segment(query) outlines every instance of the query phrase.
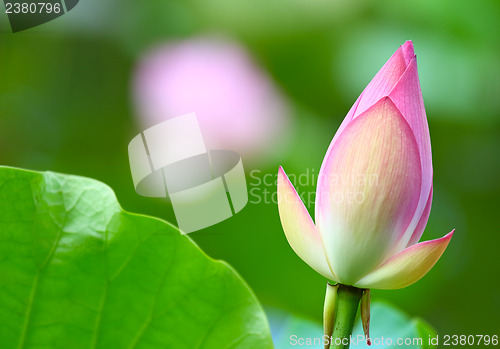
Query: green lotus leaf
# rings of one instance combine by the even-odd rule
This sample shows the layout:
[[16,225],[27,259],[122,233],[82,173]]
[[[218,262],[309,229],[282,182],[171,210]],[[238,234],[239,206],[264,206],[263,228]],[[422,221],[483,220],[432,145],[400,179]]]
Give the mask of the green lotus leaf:
[[186,236],[181,235],[178,229],[163,220],[126,212],[120,207],[112,190],[104,184],[92,179],[49,172],[36,172],[6,167],[0,167],[0,348],[72,349],[89,348],[158,348],[177,349],[272,348],[271,336],[264,312],[250,289],[232,268],[226,263],[209,258]]

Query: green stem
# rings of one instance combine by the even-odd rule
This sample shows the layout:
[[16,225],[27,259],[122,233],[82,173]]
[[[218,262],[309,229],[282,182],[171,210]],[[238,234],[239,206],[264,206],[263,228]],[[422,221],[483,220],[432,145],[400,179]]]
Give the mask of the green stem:
[[340,284],[337,293],[337,309],[333,334],[330,349],[348,349],[350,345],[350,338],[352,334],[354,324],[359,303],[363,294],[363,289],[353,287]]
[[[335,322],[335,318],[337,310],[336,306],[338,285],[332,285],[329,283],[327,283],[327,289],[325,297],[324,312],[323,322],[324,326],[324,336],[331,338],[334,328]],[[324,349],[329,349],[330,346],[328,341],[325,341]]]

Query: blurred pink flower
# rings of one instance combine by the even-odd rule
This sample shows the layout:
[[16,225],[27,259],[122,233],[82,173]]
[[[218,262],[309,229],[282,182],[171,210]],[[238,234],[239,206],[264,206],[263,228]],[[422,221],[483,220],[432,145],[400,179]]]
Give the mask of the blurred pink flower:
[[201,38],[181,42],[167,44],[157,48],[142,58],[135,74],[134,93],[138,114],[144,126],[151,126],[167,119],[191,112],[196,113],[208,149],[229,149],[248,155],[257,155],[276,140],[287,123],[287,112],[283,98],[273,85],[267,74],[257,67],[251,59],[245,49],[233,42],[226,40],[211,38]]
[[333,139],[324,159],[318,178],[314,223],[282,168],[279,169],[278,190],[279,213],[286,236],[291,246],[300,257],[314,269],[331,280],[360,288],[395,289],[407,286],[417,281],[431,269],[445,250],[452,236],[452,232],[440,239],[418,243],[428,220],[432,199],[432,164],[430,138],[417,70],[416,58],[412,42],[408,41],[398,49],[364,90],[347,115]]

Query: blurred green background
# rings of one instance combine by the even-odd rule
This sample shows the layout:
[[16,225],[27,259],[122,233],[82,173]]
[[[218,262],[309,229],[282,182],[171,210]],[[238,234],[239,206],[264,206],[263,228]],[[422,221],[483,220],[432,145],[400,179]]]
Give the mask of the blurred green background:
[[[416,284],[402,290],[373,292],[373,299],[387,299],[412,315],[424,317],[442,334],[498,334],[500,306],[500,268],[498,226],[500,187],[500,1],[409,1],[203,0],[134,1],[130,0],[82,0],[71,12],[47,24],[16,34],[11,33],[3,7],[0,16],[0,164],[95,177],[111,186],[125,209],[157,216],[175,222],[171,205],[167,201],[141,197],[135,193],[130,174],[127,151],[128,142],[141,130],[132,101],[132,76],[138,60],[152,45],[209,34],[217,34],[230,38],[244,46],[258,65],[272,77],[273,82],[286,98],[289,109],[290,126],[283,129],[283,139],[259,159],[244,160],[249,188],[262,195],[263,190],[275,191],[274,186],[256,185],[265,174],[275,175],[280,164],[290,173],[300,174],[309,169],[317,172],[329,143],[341,121],[364,87],[400,44],[409,39],[414,41],[432,141],[434,170],[434,199],[430,219],[422,240],[440,237],[456,227],[456,233],[444,255],[428,275]],[[248,282],[264,305],[278,308],[321,322],[325,281],[297,257],[288,244],[282,231],[276,204],[261,202],[251,202],[233,218],[190,235],[210,256],[230,262]],[[298,192],[314,192],[315,185],[298,185]]]

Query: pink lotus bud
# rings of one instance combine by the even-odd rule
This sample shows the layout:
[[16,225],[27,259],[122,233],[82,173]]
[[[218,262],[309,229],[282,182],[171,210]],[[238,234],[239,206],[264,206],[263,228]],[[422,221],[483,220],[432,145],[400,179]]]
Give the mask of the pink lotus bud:
[[288,122],[286,101],[269,76],[257,66],[245,48],[229,40],[213,37],[203,37],[177,42],[172,42],[154,49],[142,58],[134,77],[134,94],[138,115],[144,127],[148,127],[174,117],[192,112],[196,113],[203,135],[207,149],[230,149],[246,156],[262,158],[263,151],[276,142]]
[[278,186],[279,211],[284,231],[291,246],[300,257],[314,269],[331,280],[361,288],[394,289],[405,287],[417,281],[427,273],[442,255],[452,236],[452,232],[440,239],[418,243],[428,220],[432,198],[432,166],[430,138],[417,70],[416,58],[411,41],[407,41],[390,58],[364,90],[349,112],[336,133],[325,156],[318,178],[314,223],[281,167],[279,171]]

